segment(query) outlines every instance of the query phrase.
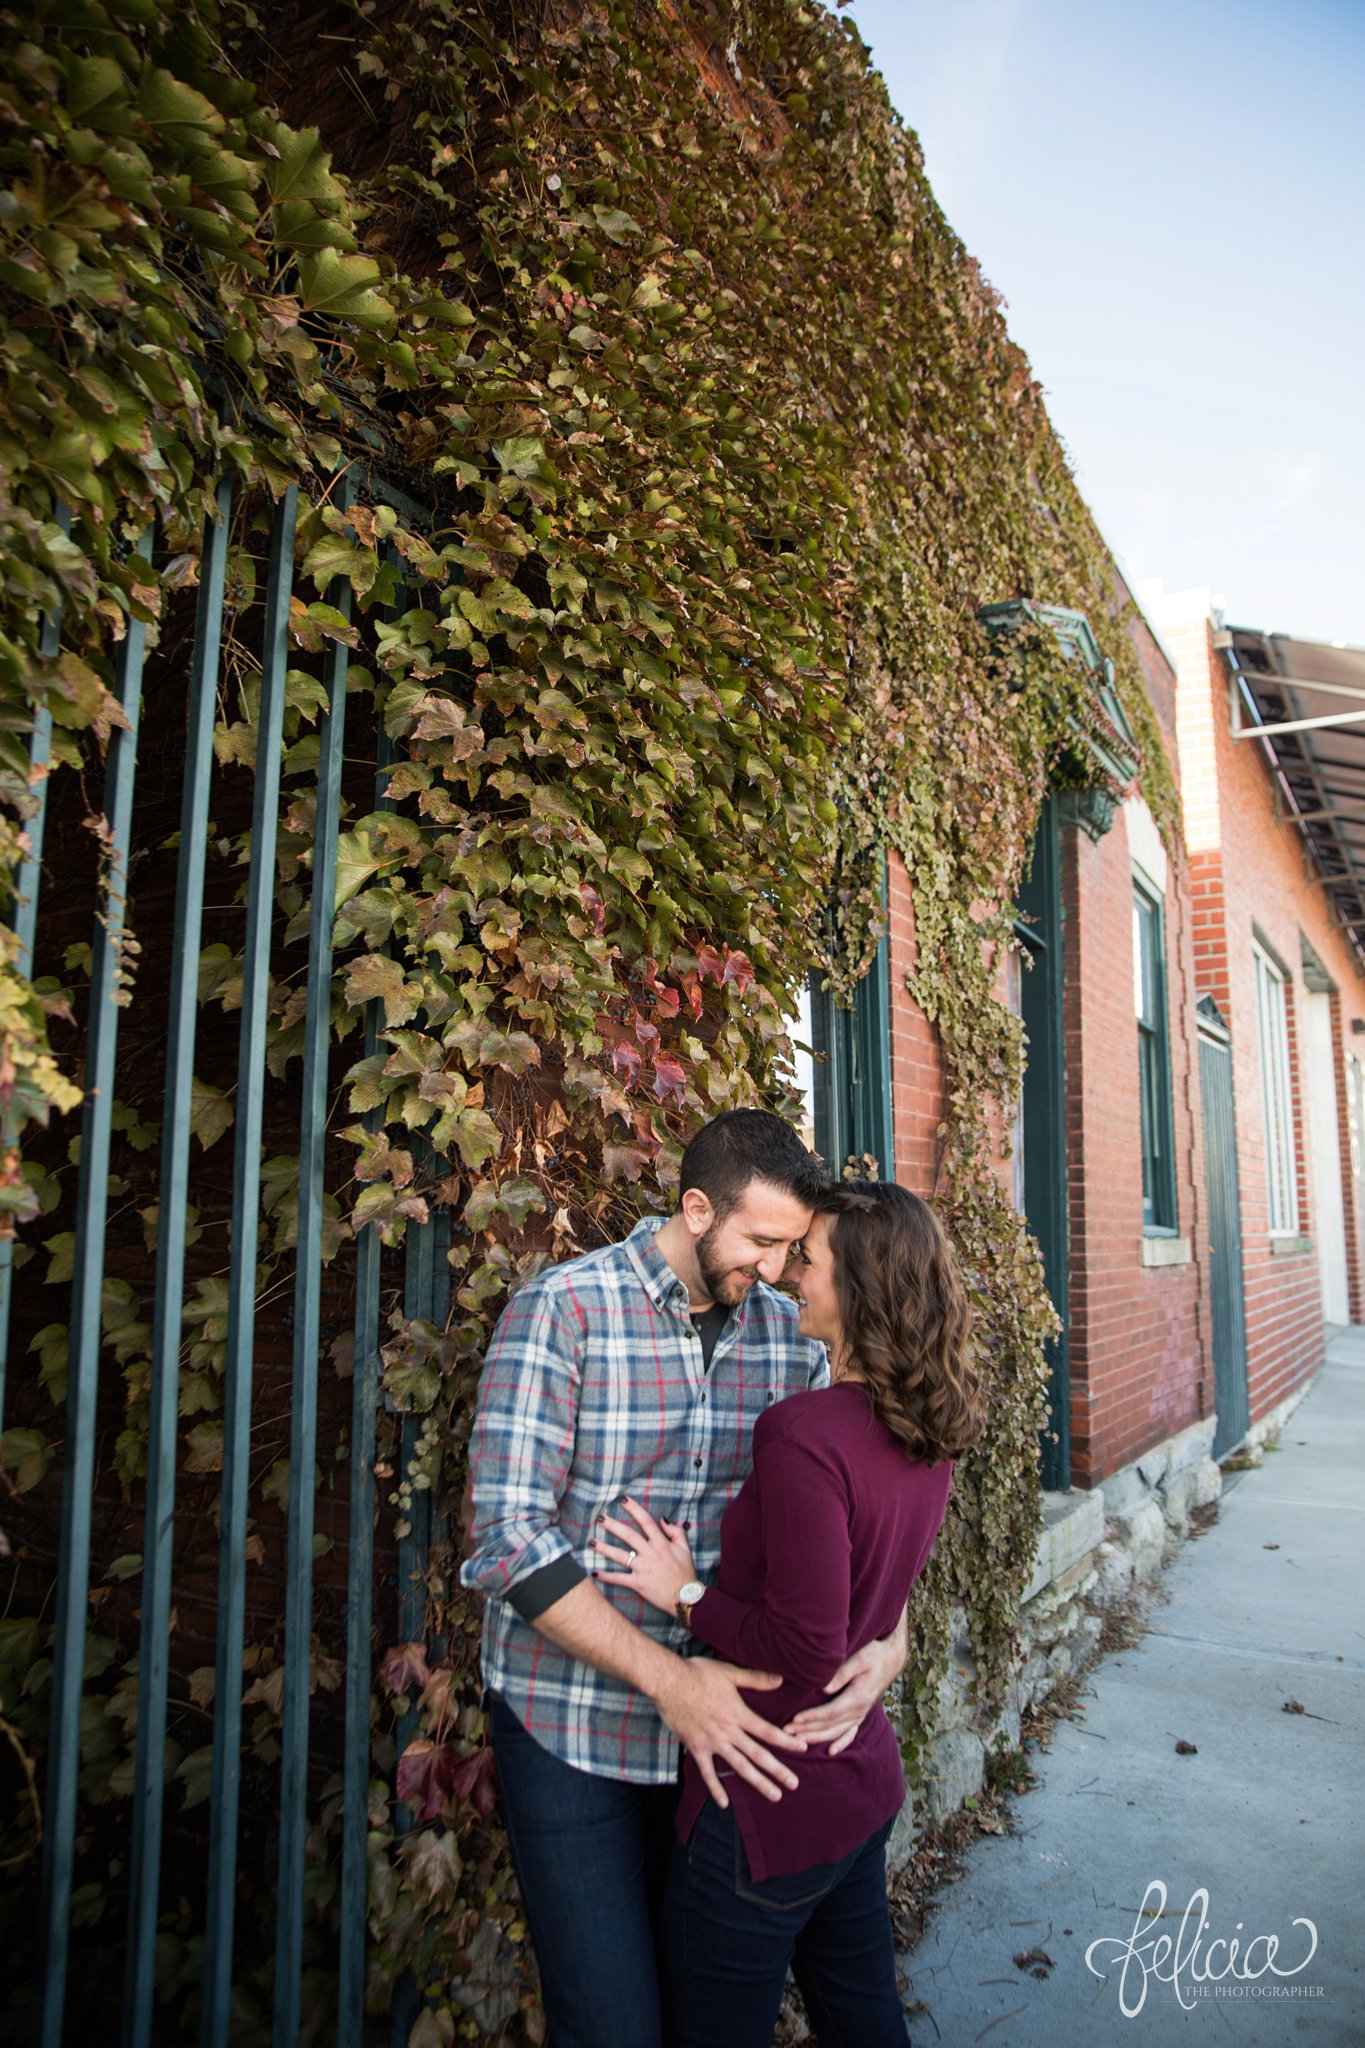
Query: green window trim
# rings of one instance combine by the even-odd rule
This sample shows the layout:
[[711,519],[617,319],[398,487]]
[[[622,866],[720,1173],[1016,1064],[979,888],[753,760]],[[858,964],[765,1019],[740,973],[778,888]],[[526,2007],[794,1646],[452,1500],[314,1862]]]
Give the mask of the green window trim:
[[1145,1235],[1164,1236],[1178,1233],[1168,1011],[1165,962],[1164,906],[1161,898],[1135,874],[1133,887],[1135,1012],[1137,1024],[1142,1160],[1143,1217]]
[[[890,935],[884,932],[869,968],[854,989],[852,1004],[841,1007],[816,973],[809,977],[803,998],[803,1021],[813,1061],[798,1085],[808,1104],[807,1138],[835,1177],[894,1179],[895,1163],[891,1081]],[[884,856],[880,875],[883,907],[888,896]]]
[[876,1163],[875,1179],[894,1179],[895,1167],[890,1064],[891,1047],[889,941],[884,934],[868,972],[856,987],[852,1008],[838,1007],[829,991],[811,986],[812,1047],[815,1057],[814,1116],[816,1149],[836,1177],[867,1178],[862,1162],[867,1157]]
[[1042,807],[1027,871],[1017,898],[1017,933],[1029,964],[1021,963],[1019,1012],[1027,1038],[1026,1066],[1020,1108],[1023,1214],[1042,1257],[1045,1284],[1062,1326],[1046,1345],[1048,1367],[1048,1419],[1040,1438],[1040,1480],[1045,1491],[1065,1491],[1070,1485],[1069,1292],[1069,1180],[1066,1114],[1067,1082],[1063,999],[1064,983],[1061,832],[1063,807],[1060,796],[1053,792]]

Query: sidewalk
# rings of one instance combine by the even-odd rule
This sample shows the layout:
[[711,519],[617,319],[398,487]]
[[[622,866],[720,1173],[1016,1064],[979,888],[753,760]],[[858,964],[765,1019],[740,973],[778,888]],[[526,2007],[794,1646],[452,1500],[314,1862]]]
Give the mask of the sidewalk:
[[[1261,1469],[1229,1477],[1216,1524],[1182,1551],[1141,1645],[1100,1662],[1087,1678],[1084,1720],[1058,1722],[1050,1750],[1034,1758],[1039,1786],[1015,1802],[1016,1836],[979,1838],[956,1886],[943,1889],[919,1944],[902,1958],[923,2011],[910,2022],[915,2043],[1033,2048],[1222,2043],[1357,2048],[1365,2041],[1365,1328],[1334,1337],[1326,1366]],[[1054,1965],[1040,1982],[1012,1958],[1040,1946]],[[1251,1981],[1227,1971],[1230,1939]],[[1166,1935],[1184,1958],[1175,1987]],[[1195,1948],[1201,1906],[1193,1894],[1207,1892],[1206,1927]],[[1266,1966],[1269,1936],[1278,1937],[1277,1974]],[[1146,1899],[1165,1916],[1138,1921]],[[1198,1754],[1176,1754],[1177,1739],[1194,1743]],[[1283,1712],[1288,1699],[1301,1701],[1305,1714]]]

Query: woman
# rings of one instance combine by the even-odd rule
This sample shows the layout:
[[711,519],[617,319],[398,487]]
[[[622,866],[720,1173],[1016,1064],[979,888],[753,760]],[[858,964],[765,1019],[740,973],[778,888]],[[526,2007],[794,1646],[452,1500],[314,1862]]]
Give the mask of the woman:
[[[969,1348],[970,1313],[952,1252],[931,1209],[895,1184],[858,1183],[831,1188],[789,1273],[799,1283],[801,1333],[825,1342],[832,1363],[829,1389],[792,1395],[764,1413],[754,1432],[754,1470],[724,1516],[715,1585],[701,1588],[683,1530],[627,1501],[629,1520],[605,1517],[604,1578],[677,1615],[707,1647],[734,1664],[784,1674],[783,1690],[753,1697],[777,1724],[817,1701],[845,1657],[894,1629],[941,1526],[955,1459],[979,1434],[982,1402]],[[727,1779],[728,1809],[717,1806],[688,1758],[664,1913],[665,2016],[673,2048],[768,2048],[790,1963],[823,2048],[903,2048],[907,2034],[896,1979],[884,1870],[884,1846],[905,1794],[899,1746],[883,1709],[874,1710],[838,1755],[814,1747],[798,1762],[799,1788],[771,1804],[735,1775]]]

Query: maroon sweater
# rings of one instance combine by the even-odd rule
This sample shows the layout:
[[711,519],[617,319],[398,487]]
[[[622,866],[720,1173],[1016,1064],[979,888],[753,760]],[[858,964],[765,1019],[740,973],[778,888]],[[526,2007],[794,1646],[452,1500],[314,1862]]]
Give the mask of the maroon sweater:
[[[823,1688],[847,1656],[896,1629],[913,1582],[929,1557],[945,1512],[953,1465],[911,1463],[876,1416],[861,1385],[846,1382],[828,1389],[794,1394],[763,1413],[754,1429],[754,1469],[722,1520],[720,1561],[714,1585],[692,1609],[692,1632],[722,1658],[745,1668],[782,1674],[781,1690],[744,1695],[775,1726],[824,1698]],[[905,1786],[898,1742],[880,1703],[866,1718],[849,1748],[832,1758],[823,1745],[783,1758],[799,1777],[800,1785],[773,1804],[728,1770],[721,1773],[735,1809],[753,1877],[763,1879],[838,1860],[900,1810]],[[678,1836],[686,1841],[708,1796],[704,1782],[689,1756],[678,1816]]]

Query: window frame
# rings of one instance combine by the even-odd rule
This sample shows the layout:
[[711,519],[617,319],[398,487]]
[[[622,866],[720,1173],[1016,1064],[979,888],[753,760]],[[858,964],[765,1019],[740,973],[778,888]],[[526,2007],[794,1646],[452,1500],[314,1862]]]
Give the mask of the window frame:
[[1266,1161],[1267,1210],[1271,1237],[1292,1238],[1300,1235],[1300,1219],[1295,1106],[1289,1044],[1289,991],[1292,981],[1287,969],[1259,938],[1253,935],[1252,946],[1256,988],[1257,1043],[1260,1062]]
[[1179,1229],[1176,1179],[1169,1012],[1166,969],[1164,899],[1137,868],[1133,871],[1134,992],[1137,1032],[1144,1236],[1175,1237]]
[[843,1179],[865,1155],[876,1159],[879,1179],[895,1179],[894,1131],[892,1121],[889,944],[884,934],[868,971],[856,985],[852,1008],[839,1007],[828,990],[811,986],[812,1045],[815,1056],[814,1117],[816,1148],[835,1179]]
[[[893,1181],[896,1169],[892,1104],[892,1064],[889,931],[884,931],[869,968],[854,988],[852,1007],[840,1007],[814,971],[808,978],[804,992],[812,1060],[809,1128],[813,1128],[814,1148],[835,1179],[842,1179],[853,1164],[869,1154],[876,1162],[878,1178]],[[882,901],[886,905],[886,871],[882,864]],[[806,1020],[798,1009],[796,1036]],[[798,1076],[806,1063],[798,1057]]]

